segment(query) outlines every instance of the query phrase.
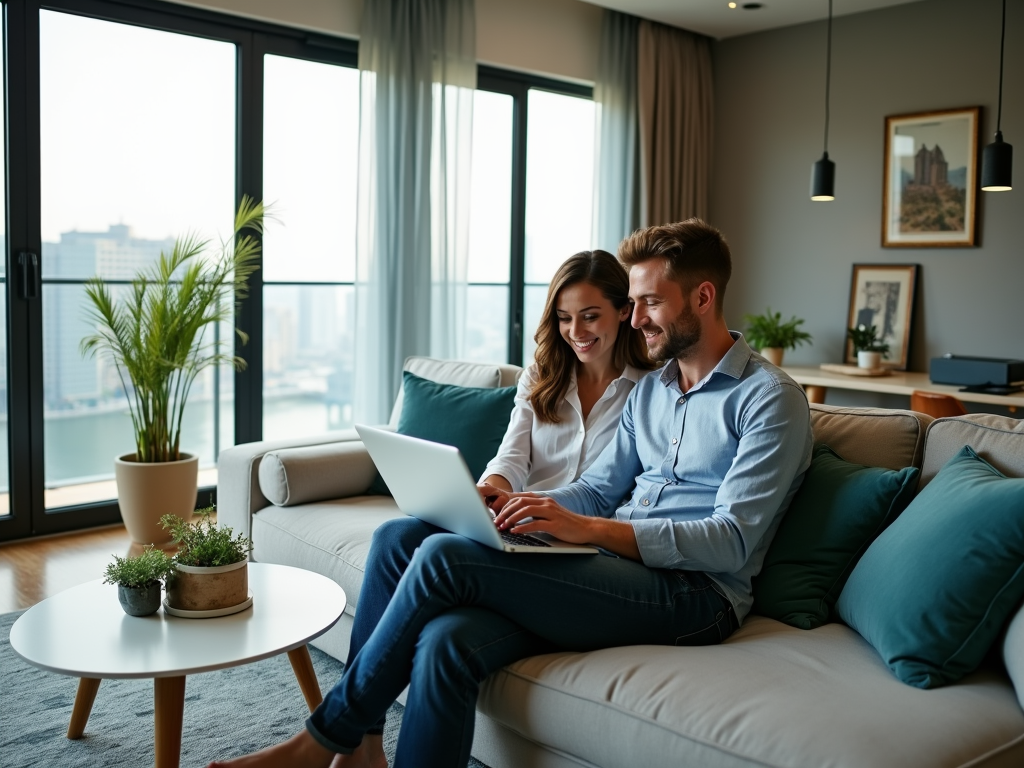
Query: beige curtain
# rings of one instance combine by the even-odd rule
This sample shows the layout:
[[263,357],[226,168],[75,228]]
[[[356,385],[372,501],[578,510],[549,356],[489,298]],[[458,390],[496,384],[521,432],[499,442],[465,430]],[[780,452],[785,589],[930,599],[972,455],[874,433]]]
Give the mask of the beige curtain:
[[710,42],[709,38],[645,20],[639,24],[638,95],[640,150],[640,214],[642,227],[678,221],[694,216],[706,218],[708,213],[713,119],[713,84]]

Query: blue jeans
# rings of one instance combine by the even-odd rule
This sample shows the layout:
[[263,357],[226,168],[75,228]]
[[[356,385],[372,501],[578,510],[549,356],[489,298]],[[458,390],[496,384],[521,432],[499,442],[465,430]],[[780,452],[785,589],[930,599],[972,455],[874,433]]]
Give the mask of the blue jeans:
[[703,573],[649,568],[628,559],[602,555],[536,555],[503,553],[409,517],[386,522],[374,534],[355,619],[350,654],[343,676],[306,722],[307,729],[321,745],[337,753],[352,753],[367,732],[380,732],[387,709],[408,683],[409,692],[393,768],[420,766],[466,766],[470,755],[479,684],[494,671],[528,656],[559,651],[586,651],[625,645],[703,645],[720,643],[738,627],[732,605]]

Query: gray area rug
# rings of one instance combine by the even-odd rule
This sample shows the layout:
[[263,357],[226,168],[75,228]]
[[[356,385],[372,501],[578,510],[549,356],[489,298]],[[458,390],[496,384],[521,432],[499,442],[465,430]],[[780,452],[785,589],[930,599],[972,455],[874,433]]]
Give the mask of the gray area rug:
[[[74,742],[65,738],[78,684],[77,679],[40,670],[25,662],[11,650],[8,635],[20,612],[0,615],[0,764],[3,768],[60,767],[127,768],[154,764],[153,684],[151,680],[103,680],[83,738]],[[302,728],[308,712],[286,654],[251,664],[187,677],[180,765],[187,768],[255,751],[286,739]],[[310,652],[322,691],[327,692],[340,676],[344,664],[311,646]],[[393,760],[403,709],[397,702],[389,712],[383,741],[390,765]],[[470,768],[487,768],[481,762],[471,759]]]

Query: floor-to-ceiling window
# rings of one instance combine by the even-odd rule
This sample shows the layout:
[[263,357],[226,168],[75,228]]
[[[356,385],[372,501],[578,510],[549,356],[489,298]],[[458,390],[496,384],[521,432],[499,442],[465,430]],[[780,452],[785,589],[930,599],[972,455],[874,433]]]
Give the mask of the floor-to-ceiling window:
[[263,310],[263,438],[299,437],[351,425],[354,307],[355,241],[359,106],[359,75],[355,68],[276,55],[264,56],[264,112],[263,187],[265,199],[272,203],[277,220],[269,223],[264,239]]
[[[125,296],[129,281],[141,270],[151,269],[161,253],[170,254],[175,238],[195,233],[212,243],[207,253],[213,256],[218,239],[230,235],[235,195],[236,50],[234,44],[43,9],[40,13],[40,159],[44,393],[45,508],[53,509],[114,498],[113,458],[133,451],[134,441],[123,382],[108,359],[87,357],[79,350],[82,338],[96,332],[83,282],[97,275],[112,285],[114,297]],[[233,440],[232,372],[209,369],[202,373],[191,390],[182,430],[183,450],[200,456],[201,485],[216,485],[216,454]]]
[[590,99],[531,88],[529,95],[526,184],[524,327],[523,360],[531,360],[536,346],[533,338],[543,307],[549,283],[559,265],[575,253],[590,249],[592,236],[592,208],[594,196],[594,102]]
[[[12,0],[5,4],[4,93],[6,159],[0,238],[4,244],[0,278],[0,540],[118,521],[112,472],[114,456],[132,451],[134,445],[123,384],[111,363],[81,355],[80,340],[94,331],[83,287],[89,276],[101,275],[117,294],[179,236],[193,231],[214,239],[229,233],[234,208],[244,193],[264,200],[274,211],[263,239],[264,259],[234,320],[216,329],[216,340],[235,345],[235,323],[250,339],[234,348],[248,363],[247,370],[211,369],[196,383],[186,417],[182,448],[201,456],[201,486],[215,486],[217,452],[238,441],[312,434],[351,425],[358,99],[356,43],[198,9],[145,0]],[[482,66],[474,113],[466,358],[481,361],[529,361],[536,318],[530,303],[565,257],[589,246],[593,120],[589,89]]]
[[[10,514],[10,447],[9,410],[7,320],[7,260],[4,256],[7,252],[6,195],[6,167],[4,153],[0,152],[0,518]],[[0,55],[0,104],[6,104],[6,100],[3,96],[5,87],[5,58]],[[6,145],[5,120],[4,125],[0,125],[0,134],[2,145]],[[6,17],[6,6],[0,6],[0,14]]]

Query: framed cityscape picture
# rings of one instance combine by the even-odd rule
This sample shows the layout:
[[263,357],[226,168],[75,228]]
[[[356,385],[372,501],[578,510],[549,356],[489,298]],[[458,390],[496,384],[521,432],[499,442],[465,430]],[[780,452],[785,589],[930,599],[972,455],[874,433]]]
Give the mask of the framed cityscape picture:
[[[909,358],[912,322],[919,265],[913,264],[890,265],[880,264],[854,264],[847,324],[847,330],[862,325],[877,328],[876,337],[889,346],[888,355],[882,358],[881,367],[897,370],[907,370]],[[857,357],[851,342],[847,339],[843,361],[849,364],[857,364]]]
[[979,107],[957,109],[886,117],[882,246],[887,247],[967,247],[976,245],[975,211],[976,207]]

